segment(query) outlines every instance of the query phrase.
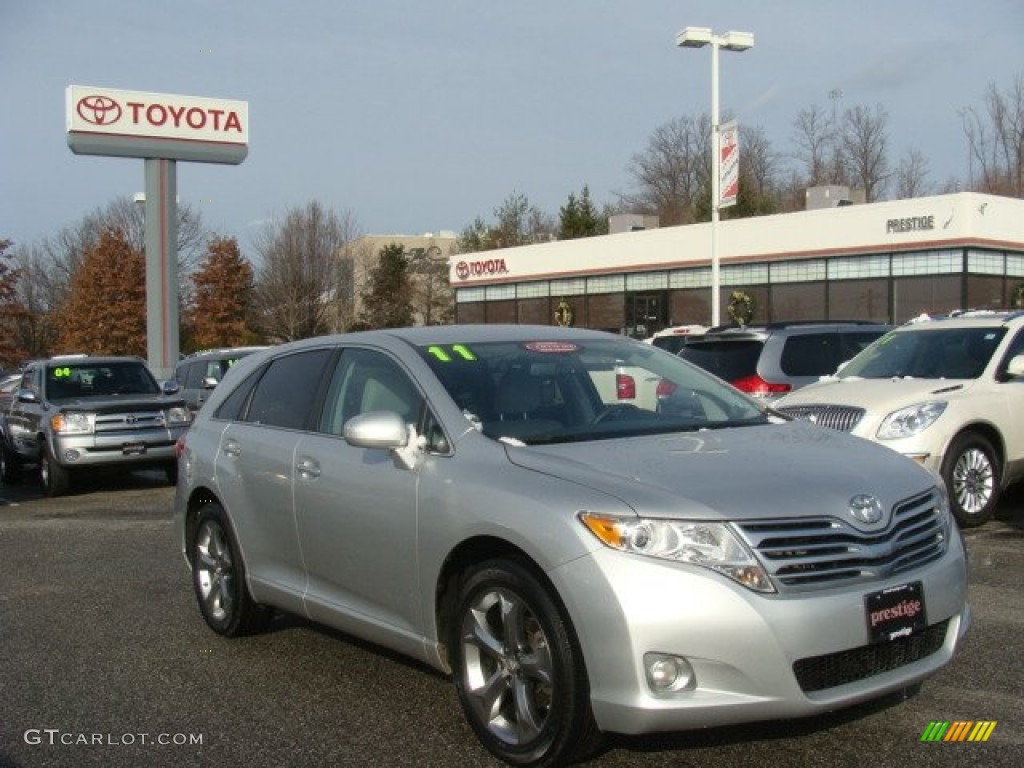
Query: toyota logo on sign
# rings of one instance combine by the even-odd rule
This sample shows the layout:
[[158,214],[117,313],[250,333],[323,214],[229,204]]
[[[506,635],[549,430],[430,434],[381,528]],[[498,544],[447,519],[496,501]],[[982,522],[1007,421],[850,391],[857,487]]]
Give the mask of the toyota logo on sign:
[[104,95],[90,95],[82,98],[77,102],[76,110],[79,116],[88,123],[99,126],[112,124],[118,121],[122,114],[121,106],[114,100]]

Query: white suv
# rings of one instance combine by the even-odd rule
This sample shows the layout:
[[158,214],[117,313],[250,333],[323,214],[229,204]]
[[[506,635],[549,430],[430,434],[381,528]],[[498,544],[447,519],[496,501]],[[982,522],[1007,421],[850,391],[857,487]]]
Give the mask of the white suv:
[[942,476],[950,497],[952,510],[962,527],[979,526],[993,516],[1001,491],[1024,475],[1024,312],[969,312],[936,319],[924,316],[890,332],[855,357],[835,375],[799,390],[776,402],[777,411],[875,441],[907,455]]

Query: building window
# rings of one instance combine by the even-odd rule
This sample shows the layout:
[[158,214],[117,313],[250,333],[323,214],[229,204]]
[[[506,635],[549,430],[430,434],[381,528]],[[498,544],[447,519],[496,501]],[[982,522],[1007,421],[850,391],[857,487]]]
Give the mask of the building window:
[[1006,275],[1008,276],[1019,277],[1024,276],[1024,254],[1007,254],[1006,259]]
[[513,284],[509,285],[486,286],[485,291],[485,300],[492,301],[514,299],[516,298],[516,286]]
[[456,303],[466,303],[483,301],[485,298],[485,293],[484,288],[468,288],[456,290]]
[[669,287],[675,289],[698,288],[703,288],[710,287],[711,283],[711,272],[710,268],[699,268],[695,269],[685,269],[672,271],[669,275]]
[[890,273],[890,255],[843,257],[832,258],[828,262],[828,280],[842,280],[872,278],[877,277],[888,277]]
[[607,276],[586,278],[586,291],[588,295],[607,293],[623,292],[625,283],[624,275],[611,275]]
[[1004,254],[995,252],[979,251],[968,251],[968,272],[974,274],[1003,275],[1005,259]]
[[820,281],[825,280],[826,272],[826,262],[822,260],[809,260],[805,261],[778,262],[770,265],[770,283],[786,283]]
[[893,256],[892,269],[893,276],[899,276],[949,274],[961,273],[963,264],[962,251],[947,250],[949,251],[931,251]]
[[518,298],[539,298],[548,297],[550,293],[549,288],[549,283],[546,281],[533,282],[523,283],[518,285],[516,294]]
[[724,267],[721,272],[721,285],[726,286],[746,286],[758,284],[767,284],[769,280],[769,272],[767,264],[750,264]]
[[668,273],[664,272],[652,272],[648,273],[631,274],[626,276],[626,290],[631,291],[654,290],[663,290],[668,288]]
[[577,278],[573,279],[566,279],[552,280],[550,283],[550,291],[552,296],[584,295],[586,291],[586,281],[582,278]]

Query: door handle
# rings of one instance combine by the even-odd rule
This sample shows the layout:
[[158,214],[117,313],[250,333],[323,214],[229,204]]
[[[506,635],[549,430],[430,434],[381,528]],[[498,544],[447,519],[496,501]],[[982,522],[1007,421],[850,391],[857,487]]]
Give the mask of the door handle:
[[299,475],[306,479],[315,479],[320,477],[321,473],[321,469],[319,463],[314,459],[310,457],[301,457],[297,463],[295,468]]
[[241,454],[241,448],[239,442],[233,439],[224,440],[222,447],[222,451],[226,456],[237,457]]

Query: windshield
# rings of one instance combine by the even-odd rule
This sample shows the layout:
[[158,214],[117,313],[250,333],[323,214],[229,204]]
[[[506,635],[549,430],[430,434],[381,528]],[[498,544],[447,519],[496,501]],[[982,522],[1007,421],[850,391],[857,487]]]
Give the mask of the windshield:
[[933,329],[924,328],[891,332],[868,347],[855,357],[841,370],[839,377],[843,379],[854,378],[877,379],[881,378],[974,379],[981,375],[1005,333],[1005,328],[998,327],[960,328]]
[[46,392],[49,400],[61,400],[87,397],[144,394],[148,395],[160,393],[160,389],[153,377],[142,363],[128,361],[124,362],[59,364],[46,367]]
[[488,436],[522,444],[553,443],[762,424],[767,420],[756,404],[712,376],[670,354],[646,344],[624,340],[549,341],[540,339],[512,342],[421,346],[421,353],[464,415]]

